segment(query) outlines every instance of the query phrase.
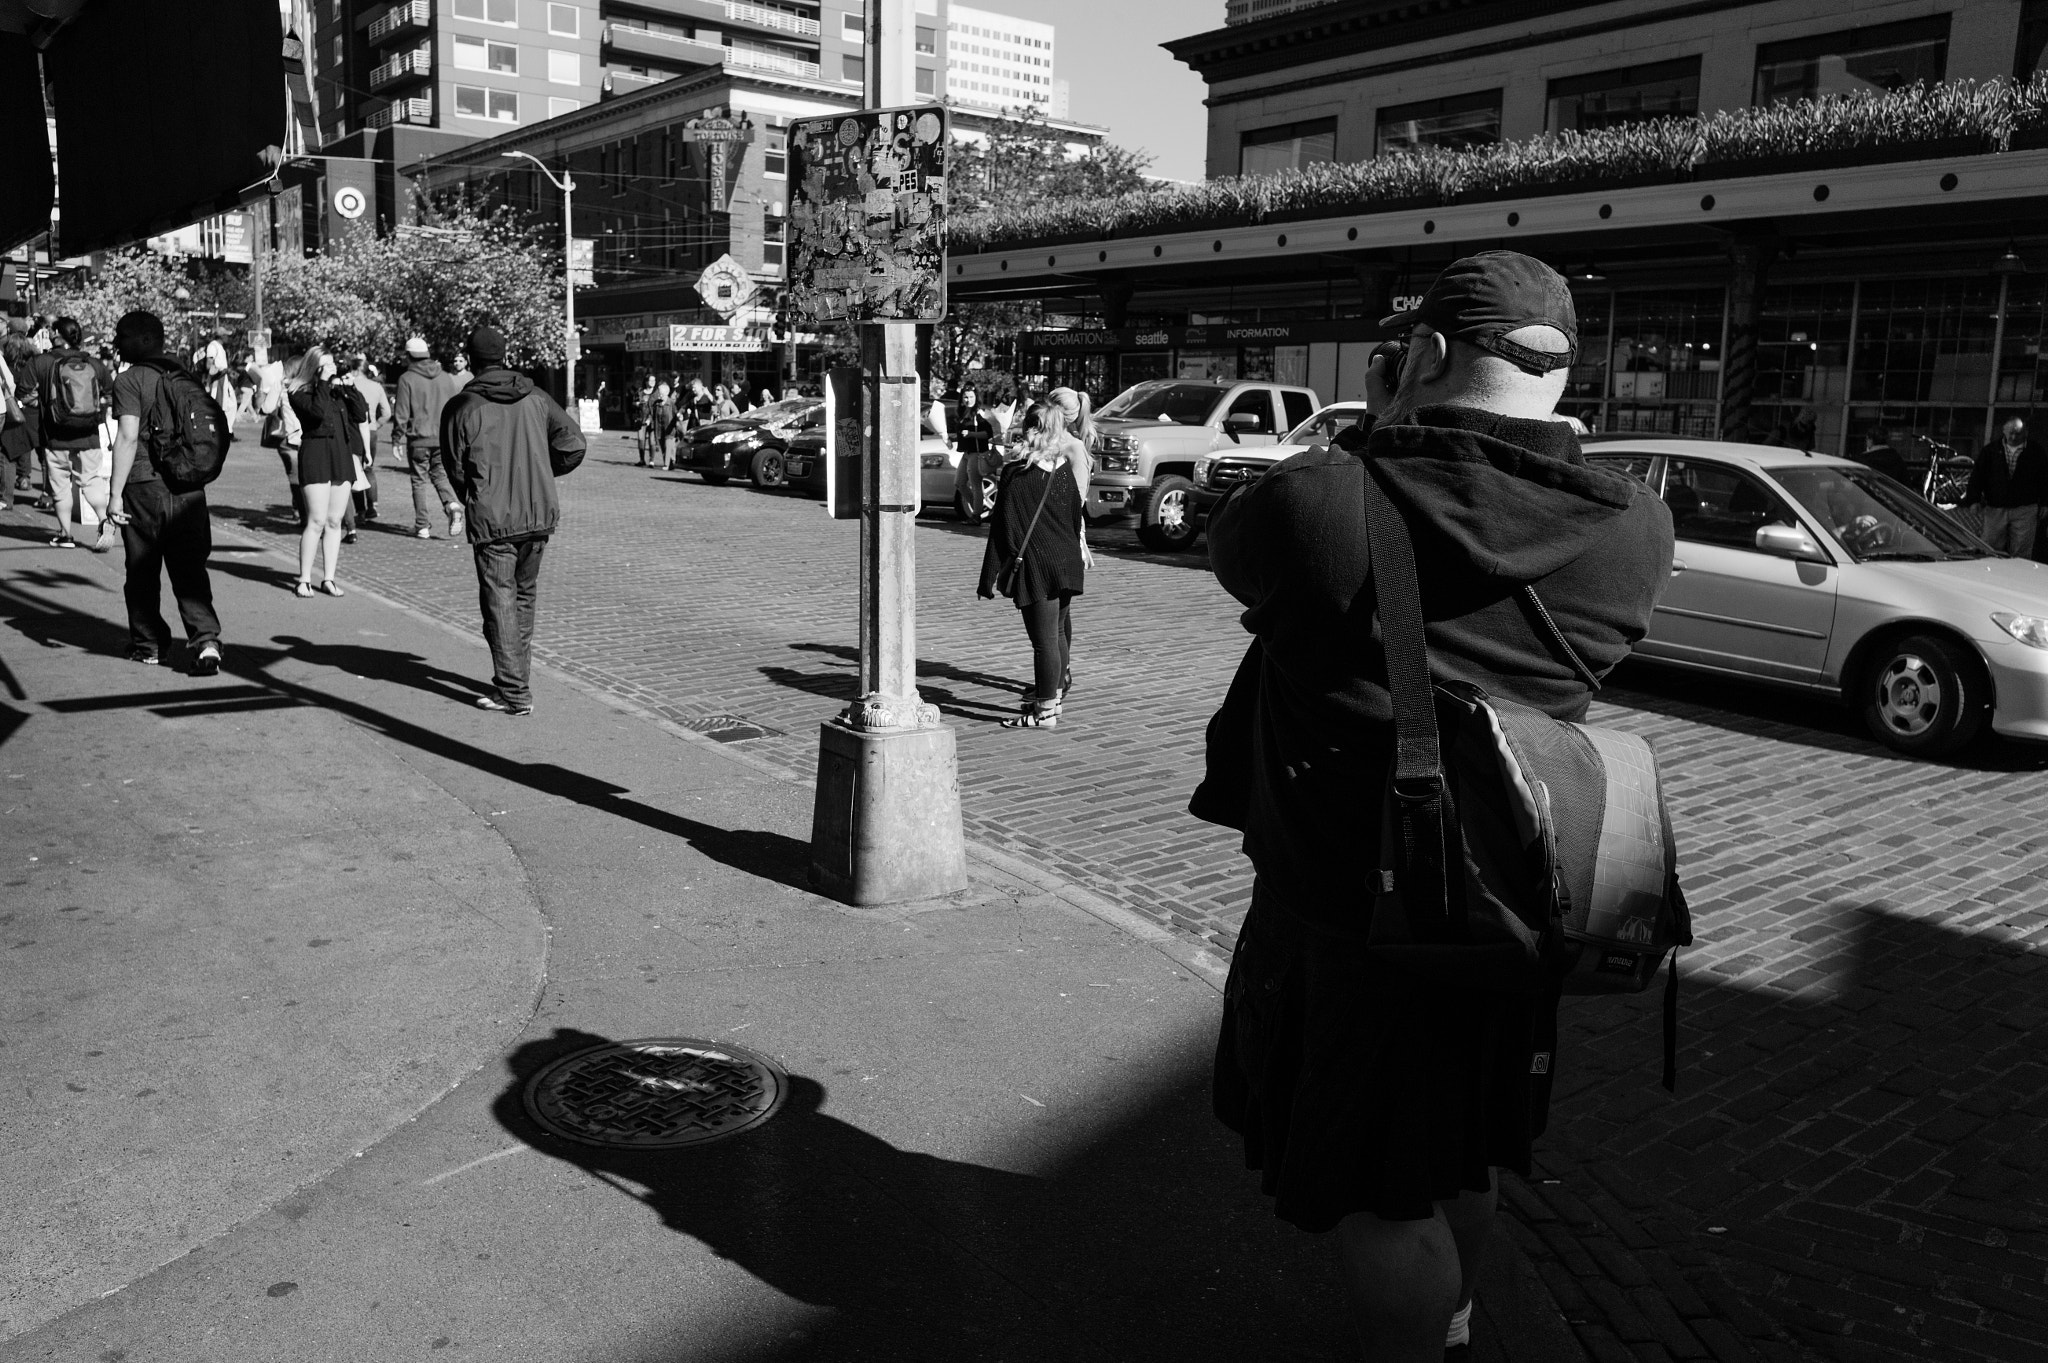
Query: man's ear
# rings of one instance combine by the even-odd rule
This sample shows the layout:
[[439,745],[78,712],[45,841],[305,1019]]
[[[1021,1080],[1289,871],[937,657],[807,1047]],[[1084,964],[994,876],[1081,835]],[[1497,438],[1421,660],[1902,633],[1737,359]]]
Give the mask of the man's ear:
[[1423,383],[1435,382],[1445,377],[1450,366],[1449,340],[1440,333],[1432,332],[1412,337],[1409,364],[1420,363],[1422,367],[1418,376]]

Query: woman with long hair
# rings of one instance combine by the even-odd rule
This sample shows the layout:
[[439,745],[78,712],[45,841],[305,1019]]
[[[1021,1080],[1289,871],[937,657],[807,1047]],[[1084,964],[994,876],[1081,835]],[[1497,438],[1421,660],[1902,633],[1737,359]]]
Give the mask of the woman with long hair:
[[296,460],[296,477],[305,518],[300,545],[300,573],[294,589],[299,597],[311,597],[315,559],[324,551],[326,569],[318,590],[336,598],[344,594],[334,580],[342,541],[344,513],[349,509],[355,472],[349,437],[354,424],[350,408],[335,382],[338,370],[332,357],[317,345],[287,365],[284,391],[303,433]]
[[1055,728],[1071,681],[1071,599],[1083,592],[1085,570],[1082,545],[1082,500],[1071,470],[1064,422],[1055,403],[1041,400],[1027,411],[1020,430],[1017,458],[1004,469],[998,484],[978,593],[990,600],[1000,591],[1016,603],[1032,647],[1034,680],[1018,716],[1002,721],[1005,728]]
[[711,416],[713,420],[721,420],[739,415],[739,410],[727,385],[721,383],[715,386]]
[[1065,447],[1085,509],[1089,483],[1093,469],[1092,449],[1095,436],[1091,402],[1088,393],[1061,386],[1048,393],[1048,399],[1058,406],[1067,440]]

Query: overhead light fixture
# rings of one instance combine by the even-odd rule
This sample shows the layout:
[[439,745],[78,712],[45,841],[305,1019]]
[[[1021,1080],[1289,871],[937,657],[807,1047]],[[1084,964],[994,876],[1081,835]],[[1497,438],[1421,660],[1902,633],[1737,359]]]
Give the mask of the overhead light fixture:
[[1582,266],[1569,272],[1569,278],[1575,282],[1590,283],[1604,282],[1606,277],[1596,264],[1589,261]]
[[1994,275],[2008,277],[2021,275],[2027,273],[2027,267],[2016,251],[2014,241],[2010,239],[2003,255],[1991,267],[1991,271]]

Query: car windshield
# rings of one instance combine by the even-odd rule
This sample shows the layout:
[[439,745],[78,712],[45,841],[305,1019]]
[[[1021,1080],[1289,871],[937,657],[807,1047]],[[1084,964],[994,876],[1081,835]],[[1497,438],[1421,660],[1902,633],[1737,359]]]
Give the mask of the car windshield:
[[1352,409],[1326,409],[1293,429],[1281,440],[1283,444],[1327,445],[1340,433],[1357,427],[1372,420],[1367,408],[1359,407]]
[[1835,465],[1771,470],[1772,476],[1811,514],[1826,526],[1857,561],[1973,559],[1993,556],[1989,547],[1967,533],[1941,511],[1894,480],[1871,469]]
[[815,399],[782,399],[741,414],[745,419],[770,424],[782,424],[797,418],[817,404]]
[[1211,411],[1223,395],[1212,385],[1160,381],[1139,384],[1127,390],[1097,412],[1099,418],[1158,421],[1171,424],[1198,425],[1206,422]]

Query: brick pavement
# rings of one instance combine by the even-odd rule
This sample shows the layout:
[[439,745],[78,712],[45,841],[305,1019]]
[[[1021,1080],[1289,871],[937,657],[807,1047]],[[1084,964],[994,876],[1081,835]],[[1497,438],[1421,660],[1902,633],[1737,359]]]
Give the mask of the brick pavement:
[[[1567,1002],[1558,1098],[1536,1182],[1508,1186],[1513,1229],[1594,1359],[2048,1358],[2048,1095],[2040,948],[2048,936],[2048,782],[2039,753],[1992,745],[1951,766],[1906,762],[1873,745],[1830,706],[1631,672],[1596,705],[1596,718],[1646,734],[1665,761],[1701,944],[1686,955],[1684,1063],[1675,1099],[1656,1088],[1656,1000]],[[1249,879],[1232,837],[1182,812],[1199,767],[1201,731],[1242,649],[1233,608],[1198,560],[1154,557],[1114,533],[1076,613],[1077,685],[1070,719],[1051,734],[996,730],[1030,669],[1014,611],[973,598],[981,536],[934,517],[920,530],[920,672],[926,693],[957,724],[969,835],[1040,863],[1107,897],[1227,949],[1243,912]],[[625,442],[606,436],[564,490],[565,520],[543,576],[539,653],[550,664],[801,775],[812,769],[816,727],[853,691],[854,530],[804,501],[633,469]],[[366,532],[341,574],[464,628],[476,623],[469,556],[455,545]],[[287,530],[274,464],[237,459],[217,491],[218,515],[262,536]],[[404,475],[385,472],[386,505],[408,529]]]

